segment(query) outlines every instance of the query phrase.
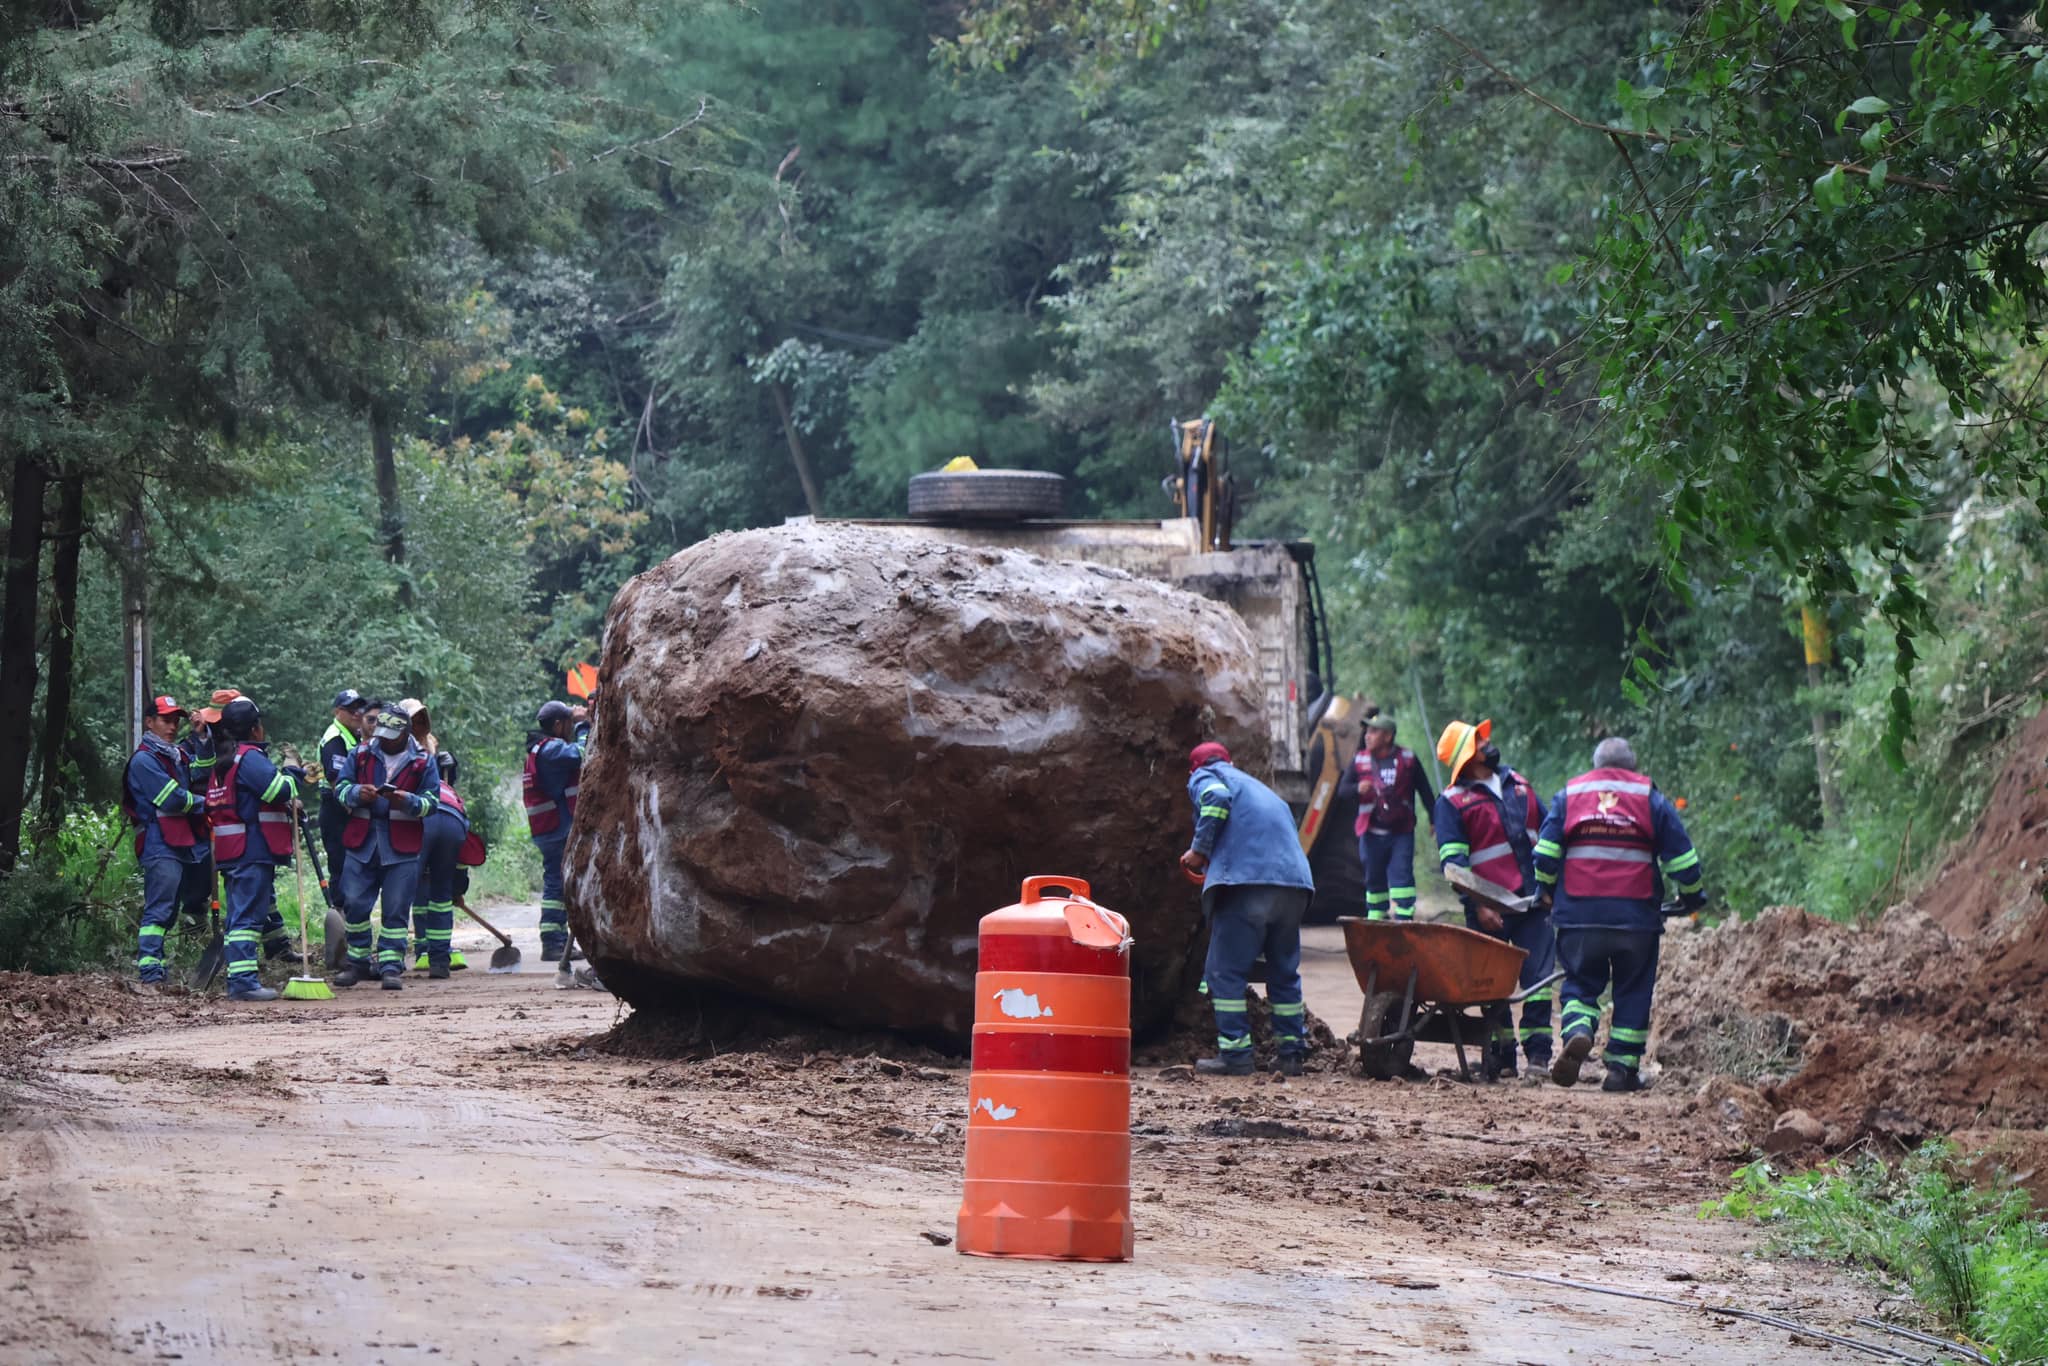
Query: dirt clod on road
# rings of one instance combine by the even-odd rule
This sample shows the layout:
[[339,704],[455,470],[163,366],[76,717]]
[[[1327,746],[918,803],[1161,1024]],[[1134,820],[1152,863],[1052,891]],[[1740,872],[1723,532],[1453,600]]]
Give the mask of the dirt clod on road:
[[[1750,1259],[1752,1230],[1693,1214],[1726,1183],[1728,1137],[1681,1092],[1624,1097],[1544,1086],[1372,1083],[1333,1071],[1298,1079],[1175,1080],[1149,1067],[1134,1076],[1134,1263],[1088,1266],[965,1259],[947,1244],[959,1196],[967,1073],[955,1060],[832,1049],[721,1052],[695,1059],[620,1058],[585,1045],[617,1023],[618,1005],[601,993],[553,991],[547,974],[466,973],[449,982],[257,1007],[150,1002],[139,1015],[54,1036],[0,1095],[0,1361],[450,1362],[1172,1359],[1202,1361],[1812,1362],[1840,1360],[1778,1330],[1496,1275],[1515,1270],[1645,1291],[1702,1305],[1735,1302],[1840,1331],[1878,1295],[1822,1270]],[[1310,962],[1311,1003],[1334,1019],[1358,1008],[1340,956]]]

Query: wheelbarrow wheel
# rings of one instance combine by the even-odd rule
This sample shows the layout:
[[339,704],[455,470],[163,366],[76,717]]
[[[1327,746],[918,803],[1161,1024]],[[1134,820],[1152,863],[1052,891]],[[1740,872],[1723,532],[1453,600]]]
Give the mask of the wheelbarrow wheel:
[[1413,1037],[1369,1043],[1368,1040],[1379,1040],[1398,1026],[1403,1006],[1402,993],[1388,991],[1376,991],[1365,1000],[1360,1019],[1358,1038],[1361,1071],[1365,1076],[1379,1080],[1398,1079],[1406,1074],[1412,1057],[1414,1042]]

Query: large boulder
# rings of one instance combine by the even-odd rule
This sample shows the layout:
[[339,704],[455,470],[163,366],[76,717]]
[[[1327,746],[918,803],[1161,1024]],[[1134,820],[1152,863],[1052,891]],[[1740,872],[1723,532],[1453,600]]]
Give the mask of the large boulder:
[[1135,937],[1133,1011],[1140,1029],[1164,1020],[1192,980],[1202,943],[1198,897],[1175,865],[1191,827],[1184,756],[1205,737],[1221,736],[1252,772],[1264,767],[1266,725],[1252,639],[1229,608],[1165,585],[1089,564],[1047,561],[1021,552],[949,546],[873,528],[811,524],[724,534],[683,551],[624,586],[608,613],[601,697],[568,852],[567,898],[575,930],[608,984],[642,1010],[692,1011],[712,1000],[762,1002],[844,1027],[963,1039],[971,1023],[978,917],[1016,900],[1024,876],[1052,872],[1090,879],[1097,901],[1130,917]]

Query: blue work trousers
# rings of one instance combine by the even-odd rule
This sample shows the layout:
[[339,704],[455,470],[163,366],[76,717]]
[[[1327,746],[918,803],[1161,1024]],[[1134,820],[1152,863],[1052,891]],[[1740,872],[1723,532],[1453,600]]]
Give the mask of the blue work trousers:
[[1301,924],[1312,894],[1306,889],[1260,884],[1219,887],[1203,896],[1211,921],[1205,977],[1217,1023],[1219,1051],[1226,1058],[1251,1050],[1246,989],[1250,969],[1262,953],[1266,961],[1266,998],[1271,1009],[1276,1043],[1283,1054],[1306,1053],[1305,1020],[1300,974]]
[[367,858],[351,852],[343,871],[343,896],[348,937],[348,958],[362,971],[369,971],[372,963],[371,920],[381,901],[381,915],[375,940],[374,968],[379,975],[403,972],[411,911],[419,881],[421,864],[417,857],[390,864],[377,862],[373,844]]
[[543,864],[543,882],[539,929],[543,949],[567,948],[568,928],[564,895],[563,861],[568,832],[564,830],[544,837],[536,837],[533,841],[541,853]]
[[225,890],[224,947],[229,986],[258,987],[259,957],[267,926],[280,915],[276,907],[273,865],[266,863],[242,863],[225,865],[220,871]]
[[430,965],[450,960],[454,909],[459,870],[457,858],[469,830],[465,821],[448,809],[438,809],[425,818],[421,856],[422,886],[413,913],[416,943],[413,951],[426,956]]
[[1661,935],[1642,931],[1601,928],[1563,928],[1557,932],[1558,953],[1567,974],[1563,981],[1562,1032],[1565,1038],[1596,1035],[1601,1013],[1600,998],[1611,984],[1613,1013],[1603,1060],[1633,1069],[1639,1068],[1647,1043]]
[[1360,857],[1363,868],[1368,918],[1385,919],[1390,911],[1396,920],[1413,920],[1416,900],[1414,865],[1415,832],[1384,833],[1369,831],[1359,837]]
[[213,868],[210,858],[190,863],[175,857],[152,858],[142,863],[145,903],[137,941],[136,961],[139,979],[145,983],[159,983],[165,980],[164,938],[181,910],[203,926],[212,894]]
[[[1497,933],[1485,930],[1469,908],[1466,912],[1466,927],[1505,941],[1526,951],[1518,983],[1523,989],[1552,975],[1558,968],[1558,935],[1547,912],[1533,911],[1519,915],[1503,913],[1504,929]],[[1522,1050],[1532,1063],[1547,1064],[1553,1052],[1553,1005],[1557,988],[1553,984],[1531,994],[1522,1000],[1520,1029],[1516,1031],[1511,1005],[1494,1021],[1493,1043],[1511,1049],[1518,1037]]]

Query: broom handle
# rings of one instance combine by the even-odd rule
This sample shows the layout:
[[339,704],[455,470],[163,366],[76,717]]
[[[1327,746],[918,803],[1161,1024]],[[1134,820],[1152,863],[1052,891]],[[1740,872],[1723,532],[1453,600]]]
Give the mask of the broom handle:
[[[295,856],[294,864],[296,887],[299,906],[302,970],[308,977],[312,976],[310,965],[310,955],[308,931],[308,915],[304,892],[304,874],[303,861]],[[293,803],[295,824],[299,824],[303,830],[303,804],[295,798]]]

